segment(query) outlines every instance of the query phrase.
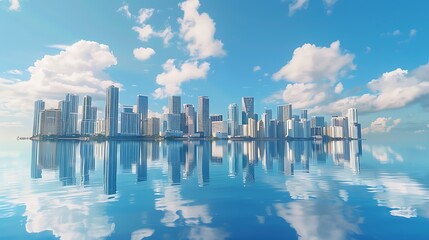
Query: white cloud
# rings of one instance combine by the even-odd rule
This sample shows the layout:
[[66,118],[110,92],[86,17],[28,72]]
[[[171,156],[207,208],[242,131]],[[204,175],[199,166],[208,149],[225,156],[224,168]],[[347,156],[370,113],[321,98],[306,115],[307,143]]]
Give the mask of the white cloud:
[[10,5],[9,10],[12,11],[19,11],[20,9],[20,4],[19,0],[9,0]]
[[20,70],[16,69],[13,69],[8,71],[9,74],[17,75],[21,75],[24,73]]
[[357,67],[353,64],[354,54],[342,53],[339,41],[335,41],[328,47],[319,47],[312,44],[305,44],[299,48],[295,49],[291,60],[277,72],[273,74],[273,80],[285,80],[292,83],[287,85],[284,91],[277,93],[265,100],[268,102],[281,101],[293,104],[299,108],[303,107],[308,108],[327,101],[337,94],[341,92],[343,87],[342,83],[337,83],[338,79],[345,76],[347,72]]
[[307,8],[309,1],[310,0],[294,0],[294,2],[290,3],[289,6],[289,16],[291,16],[298,10]]
[[410,38],[411,37],[413,37],[417,34],[417,30],[415,29],[411,29],[409,33]]
[[[104,98],[105,90],[109,85],[115,84],[104,71],[106,69],[117,63],[116,57],[112,53],[107,45],[89,41],[81,40],[68,47],[63,51],[55,55],[46,55],[41,59],[36,61],[28,70],[31,75],[29,80],[19,81],[0,82],[0,112],[4,111],[12,114],[22,112],[27,114],[32,112],[33,105],[32,102],[37,99],[43,99],[48,102],[48,106],[58,100],[64,98],[64,94],[69,92],[84,95],[90,95],[96,98]],[[119,83],[115,85],[121,86]]]
[[214,20],[206,13],[199,13],[198,9],[200,5],[199,0],[188,0],[183,2],[179,5],[184,14],[178,21],[180,25],[180,37],[187,42],[187,49],[189,50],[190,56],[196,59],[203,59],[211,57],[220,57],[225,55],[226,53],[223,48],[223,43],[219,40],[214,38],[216,29]]
[[138,33],[138,36],[139,40],[144,41],[142,42],[147,42],[154,33],[154,32],[151,26],[150,25],[146,25],[142,27],[140,27],[136,26],[132,28],[134,31]]
[[126,17],[131,18],[132,14],[130,13],[128,4],[123,3],[123,5],[119,8],[118,8],[117,12],[119,12],[123,13]]
[[332,13],[332,9],[335,4],[338,1],[336,0],[323,0],[323,1],[325,5],[327,10],[327,14],[331,14]]
[[401,35],[401,31],[398,29],[397,29],[393,31],[392,34],[392,35],[396,36]]
[[425,130],[421,129],[422,130],[417,130],[413,132],[416,134],[422,134],[426,132]]
[[152,48],[145,48],[141,47],[139,48],[135,48],[133,51],[134,57],[139,60],[143,61],[147,60],[156,53],[155,52]]
[[169,46],[169,43],[172,38],[173,38],[174,34],[171,29],[171,26],[167,26],[163,31],[156,32],[155,35],[162,38],[163,40],[164,46]]
[[344,87],[342,83],[340,81],[335,87],[334,92],[338,94],[340,94],[344,89]]
[[254,66],[253,71],[256,72],[261,70],[261,68],[258,64],[258,66]]
[[272,76],[276,80],[286,80],[290,82],[301,82],[305,83],[312,82],[319,80],[327,80],[335,82],[338,76],[344,74],[344,71],[353,70],[357,67],[353,64],[354,54],[342,53],[340,47],[340,41],[336,41],[331,43],[330,47],[319,47],[312,44],[306,44],[294,50],[293,56],[291,60],[277,72]]
[[363,129],[363,133],[365,134],[372,133],[387,133],[389,132],[398,125],[401,121],[401,119],[399,118],[394,120],[390,117],[378,117],[380,118],[375,119],[368,128]]
[[142,25],[144,25],[147,19],[148,19],[153,15],[154,11],[154,9],[153,8],[145,9],[143,8],[139,10],[139,15],[137,17],[137,22]]
[[198,79],[205,79],[210,68],[210,63],[206,62],[199,63],[198,61],[187,61],[182,64],[179,69],[176,67],[174,59],[168,59],[163,65],[164,72],[157,75],[156,79],[156,83],[162,86],[162,87],[156,89],[153,95],[156,98],[164,98],[172,95],[181,94],[181,84],[188,81]]
[[352,107],[357,108],[362,112],[373,112],[391,109],[401,108],[420,101],[423,107],[428,107],[425,99],[429,96],[429,63],[428,63],[411,72],[399,68],[393,71],[384,73],[380,78],[371,81],[366,85],[371,92],[358,96],[351,96],[334,101],[327,106],[323,107],[316,107],[315,111],[320,112],[326,111],[330,113],[340,111]]

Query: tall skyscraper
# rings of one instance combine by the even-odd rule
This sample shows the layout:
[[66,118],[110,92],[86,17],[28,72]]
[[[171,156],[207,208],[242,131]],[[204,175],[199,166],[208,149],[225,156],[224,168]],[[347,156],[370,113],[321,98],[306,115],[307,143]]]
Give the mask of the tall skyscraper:
[[44,136],[53,135],[60,135],[61,133],[61,110],[59,109],[46,109],[40,112],[40,135],[46,135]]
[[208,96],[199,96],[198,101],[198,132],[202,132],[206,138],[207,137],[210,136],[210,128],[209,109],[209,100]]
[[69,111],[68,127],[66,131],[67,133],[67,135],[72,134],[76,134],[78,133],[77,128],[78,130],[78,112],[79,100],[79,96],[74,94],[67,94],[65,100],[69,102]]
[[59,135],[66,136],[71,135],[71,131],[70,114],[70,102],[66,100],[63,100],[58,103],[58,109],[60,109],[61,116],[60,117],[60,122]]
[[155,117],[152,117],[148,119],[148,135],[151,136],[159,136],[160,130],[160,119]]
[[140,124],[139,122],[140,128],[140,134],[143,135],[147,134],[148,128],[148,104],[148,96],[138,95],[137,98],[137,113],[139,114],[140,120]]
[[185,134],[191,135],[195,133],[196,127],[196,113],[193,105],[191,104],[184,104],[184,108],[185,120],[186,125],[184,133]]
[[358,121],[358,113],[356,108],[350,108],[347,113],[348,121],[349,133],[349,137],[352,138],[356,139],[361,138],[361,126]]
[[301,111],[301,119],[308,119],[308,110],[304,109],[302,110]]
[[92,104],[92,98],[89,96],[84,96],[83,101],[83,111],[81,125],[81,132],[79,132],[83,135],[90,135],[94,134],[95,130],[95,126],[96,114],[97,109],[96,108],[91,106]]
[[35,100],[34,108],[33,125],[33,136],[36,136],[40,134],[40,112],[44,110],[45,108],[45,102],[41,100],[37,100],[36,102]]
[[[272,109],[266,109],[265,108],[264,113],[266,113],[268,117],[268,120],[271,120],[273,117],[272,113]],[[263,118],[262,119],[263,121]]]
[[248,118],[253,118],[254,120],[254,98],[252,97],[242,97],[242,124],[247,124],[248,122]]
[[180,114],[181,112],[181,96],[170,96],[169,99],[169,113],[172,114]]
[[285,105],[277,106],[277,118],[278,124],[277,128],[278,132],[278,138],[284,138],[286,135],[288,127],[287,126],[287,120],[292,119],[292,106],[291,104],[287,104]]
[[238,105],[234,103],[228,105],[228,134],[232,136],[236,136],[239,135],[239,114]]
[[119,93],[119,88],[116,87],[112,85],[106,89],[106,99],[105,120],[105,132],[106,136],[117,136],[118,134],[118,115]]

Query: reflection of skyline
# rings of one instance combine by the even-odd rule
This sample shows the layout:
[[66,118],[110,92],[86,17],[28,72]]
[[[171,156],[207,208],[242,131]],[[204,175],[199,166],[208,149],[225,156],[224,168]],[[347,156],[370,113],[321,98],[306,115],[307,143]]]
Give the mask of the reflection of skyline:
[[117,167],[117,144],[119,144],[115,141],[107,141],[105,144],[105,148],[104,169],[104,191],[106,195],[114,194],[116,193]]

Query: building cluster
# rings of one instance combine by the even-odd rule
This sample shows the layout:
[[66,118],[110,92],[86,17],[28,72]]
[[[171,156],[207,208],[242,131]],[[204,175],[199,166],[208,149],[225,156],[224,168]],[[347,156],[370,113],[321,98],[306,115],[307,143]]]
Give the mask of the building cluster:
[[293,114],[292,105],[288,104],[277,106],[277,117],[274,119],[272,109],[265,109],[261,116],[254,112],[254,97],[242,97],[241,108],[241,115],[238,104],[234,103],[229,104],[226,118],[220,114],[210,114],[210,104],[208,96],[199,96],[197,109],[193,104],[182,104],[180,96],[169,96],[168,112],[159,117],[149,117],[148,110],[148,96],[137,95],[137,105],[124,105],[119,118],[119,89],[113,85],[106,89],[106,103],[104,119],[97,118],[97,108],[91,105],[93,99],[89,96],[83,97],[82,119],[78,122],[78,114],[79,96],[67,93],[65,100],[60,101],[57,109],[45,109],[45,103],[41,100],[35,101],[33,136],[84,136],[103,135],[107,137],[126,136],[170,137],[207,138],[211,137],[224,139],[229,138],[274,139],[300,139],[323,138],[327,137],[335,139],[361,139],[361,126],[358,121],[358,110],[353,108],[348,109],[346,116],[332,116],[329,126],[323,116],[308,116],[308,110],[301,110],[300,115]]

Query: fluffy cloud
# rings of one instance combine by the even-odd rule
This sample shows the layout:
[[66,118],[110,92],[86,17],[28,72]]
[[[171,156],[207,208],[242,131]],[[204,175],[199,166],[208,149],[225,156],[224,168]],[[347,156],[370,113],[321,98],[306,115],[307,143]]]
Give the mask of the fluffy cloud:
[[117,12],[119,12],[123,13],[126,17],[131,18],[132,14],[130,13],[128,4],[123,3],[123,5],[119,8],[118,8]]
[[210,63],[206,62],[199,63],[198,61],[187,61],[182,64],[179,69],[176,67],[174,59],[168,59],[163,65],[164,72],[157,75],[156,79],[156,83],[162,86],[162,87],[156,89],[153,95],[156,98],[164,98],[168,96],[180,94],[181,92],[181,84],[188,81],[198,79],[205,79],[210,68]]
[[219,40],[215,39],[214,36],[216,30],[214,20],[206,13],[199,13],[198,9],[200,5],[199,0],[188,0],[178,5],[184,13],[183,18],[178,20],[180,25],[180,37],[187,42],[187,49],[189,50],[190,56],[196,59],[203,59],[211,57],[217,57],[224,56],[226,53],[223,48],[223,43]]
[[362,130],[364,134],[373,133],[387,133],[389,132],[398,125],[401,121],[401,119],[399,118],[394,120],[390,117],[380,117],[376,119],[375,119],[368,128],[365,128]]
[[113,84],[120,86],[109,79],[108,75],[103,71],[114,65],[118,64],[116,58],[107,45],[101,44],[96,42],[81,40],[68,47],[56,55],[46,55],[41,59],[36,61],[28,70],[31,74],[30,79],[24,81],[10,80],[0,82],[0,112],[6,112],[12,115],[18,112],[31,113],[33,106],[32,102],[37,99],[42,99],[47,100],[48,104],[63,98],[65,93],[77,93],[83,95],[90,95],[96,98],[102,98],[107,87]]
[[9,8],[10,11],[19,11],[20,9],[20,4],[19,0],[9,0],[10,5]]
[[343,91],[343,87],[342,83],[337,83],[338,79],[346,75],[348,71],[355,69],[357,67],[353,64],[354,54],[342,53],[339,41],[335,41],[328,47],[319,47],[312,44],[306,44],[294,50],[293,56],[291,60],[277,72],[273,74],[273,80],[285,80],[291,83],[286,86],[285,90],[270,97],[266,101],[271,102],[280,100],[292,104],[298,108],[306,108],[321,104],[327,101]]
[[294,0],[294,2],[290,3],[289,6],[289,16],[291,16],[298,10],[307,8],[309,1],[310,0]]
[[171,26],[167,26],[163,31],[156,32],[155,35],[162,38],[163,40],[164,46],[169,46],[169,41],[173,38],[174,34],[172,31]]
[[133,52],[135,58],[142,61],[148,60],[149,58],[155,54],[155,51],[151,48],[146,48],[140,47],[142,48],[135,48]]
[[154,9],[153,8],[147,9],[142,8],[142,9],[139,10],[139,14],[137,18],[137,22],[142,25],[144,25],[147,19],[148,19],[153,15],[154,11]]
[[319,80],[328,80],[334,83],[339,75],[343,75],[346,70],[353,70],[357,67],[353,64],[354,55],[346,53],[342,54],[340,47],[340,41],[336,41],[331,43],[330,47],[319,47],[312,44],[306,44],[294,50],[293,56],[291,60],[277,72],[272,77],[276,80],[287,80],[290,82],[313,82]]
[[136,26],[132,28],[134,31],[138,33],[138,37],[140,41],[146,42],[153,36],[154,32],[151,26],[150,25],[146,25],[142,27],[138,26]]
[[261,70],[261,67],[259,66],[254,66],[253,71],[256,72]]
[[428,99],[429,95],[429,63],[428,63],[411,72],[399,68],[390,72],[385,73],[379,78],[371,81],[366,85],[371,92],[358,96],[351,96],[334,101],[326,106],[324,107],[316,107],[315,110],[319,112],[326,111],[331,113],[340,111],[352,107],[357,108],[362,112],[375,112],[384,110],[401,108],[417,102],[420,102],[425,108],[429,107]]

